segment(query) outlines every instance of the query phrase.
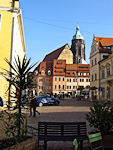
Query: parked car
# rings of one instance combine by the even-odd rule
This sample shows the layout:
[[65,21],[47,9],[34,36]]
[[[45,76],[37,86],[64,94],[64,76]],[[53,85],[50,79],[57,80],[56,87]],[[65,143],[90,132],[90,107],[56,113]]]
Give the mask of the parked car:
[[44,105],[59,105],[60,101],[57,99],[45,96],[38,96],[37,99],[37,104],[40,108],[41,107]]

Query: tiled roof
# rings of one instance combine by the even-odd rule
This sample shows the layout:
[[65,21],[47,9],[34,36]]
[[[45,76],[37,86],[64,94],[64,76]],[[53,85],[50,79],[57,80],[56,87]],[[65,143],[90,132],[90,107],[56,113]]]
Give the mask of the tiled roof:
[[70,77],[68,76],[73,77],[75,77],[75,72],[86,72],[84,73],[89,72],[90,68],[90,65],[88,64],[67,64],[66,67],[66,76]]
[[104,46],[112,46],[113,44],[113,38],[109,38],[101,37],[95,37],[95,38],[97,42],[99,47]]
[[53,60],[58,58],[60,54],[64,49],[67,44],[65,44],[65,45],[59,48],[45,56],[44,60],[42,61],[53,61]]
[[46,75],[50,69],[51,72],[53,72],[53,62],[52,61],[48,61],[46,64]]
[[78,66],[79,70],[83,70],[90,69],[90,64],[78,64]]
[[63,75],[64,77],[65,73],[66,61],[67,60],[56,60],[56,58],[53,62],[53,75],[61,75],[62,76]]
[[44,75],[48,75],[48,71],[51,71],[51,75],[52,75],[53,69],[53,62],[51,61],[46,62],[42,61],[35,69],[33,72],[35,72],[37,70],[40,76],[43,69],[43,72],[44,70],[46,74]]
[[66,66],[66,70],[70,71],[74,70],[72,71],[77,70],[77,64],[67,64]]
[[[38,72],[38,76],[44,76],[42,77],[48,76],[48,72],[49,70],[51,71],[51,75],[49,76],[64,76],[71,77],[75,77],[75,72],[85,72],[85,73],[90,71],[90,64],[66,64],[66,60],[57,60],[55,59],[54,61],[50,61],[44,62],[44,61],[39,64],[35,70],[39,71]],[[41,74],[42,70],[45,71],[46,74],[42,75]]]

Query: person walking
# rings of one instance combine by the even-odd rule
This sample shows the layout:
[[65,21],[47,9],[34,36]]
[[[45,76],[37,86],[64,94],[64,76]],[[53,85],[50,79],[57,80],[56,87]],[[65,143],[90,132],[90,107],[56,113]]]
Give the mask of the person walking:
[[36,111],[40,116],[40,114],[36,109],[37,105],[37,101],[36,96],[30,101],[30,116],[34,115],[32,116],[36,117]]

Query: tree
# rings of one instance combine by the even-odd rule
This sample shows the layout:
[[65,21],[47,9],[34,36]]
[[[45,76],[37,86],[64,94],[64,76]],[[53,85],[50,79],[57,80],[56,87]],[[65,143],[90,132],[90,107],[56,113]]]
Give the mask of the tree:
[[[30,65],[30,63],[31,59],[26,60],[26,56],[23,57],[22,62],[21,59],[18,57],[20,56],[17,56],[17,60],[15,57],[13,64],[5,58],[5,60],[8,64],[10,67],[10,71],[9,71],[5,69],[4,70],[6,71],[6,75],[4,76],[9,83],[9,88],[7,89],[12,91],[8,93],[10,93],[10,97],[16,99],[16,103],[18,106],[17,108],[18,110],[16,114],[17,120],[17,135],[18,139],[20,139],[22,134],[21,135],[21,130],[22,126],[23,116],[21,110],[21,109],[23,98],[22,92],[27,89],[29,84],[31,83],[27,82],[27,76],[29,72],[36,64],[37,63]],[[10,106],[10,103],[9,104]]]

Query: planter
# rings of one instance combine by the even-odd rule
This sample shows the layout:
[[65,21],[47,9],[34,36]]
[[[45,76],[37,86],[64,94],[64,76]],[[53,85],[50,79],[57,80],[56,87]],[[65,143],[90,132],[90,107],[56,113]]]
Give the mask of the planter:
[[37,150],[37,145],[38,141],[37,143],[37,138],[31,138],[27,139],[27,140],[22,142],[18,144],[5,149],[3,150]]
[[106,149],[110,148],[108,149],[113,149],[113,135],[102,135],[104,148]]

